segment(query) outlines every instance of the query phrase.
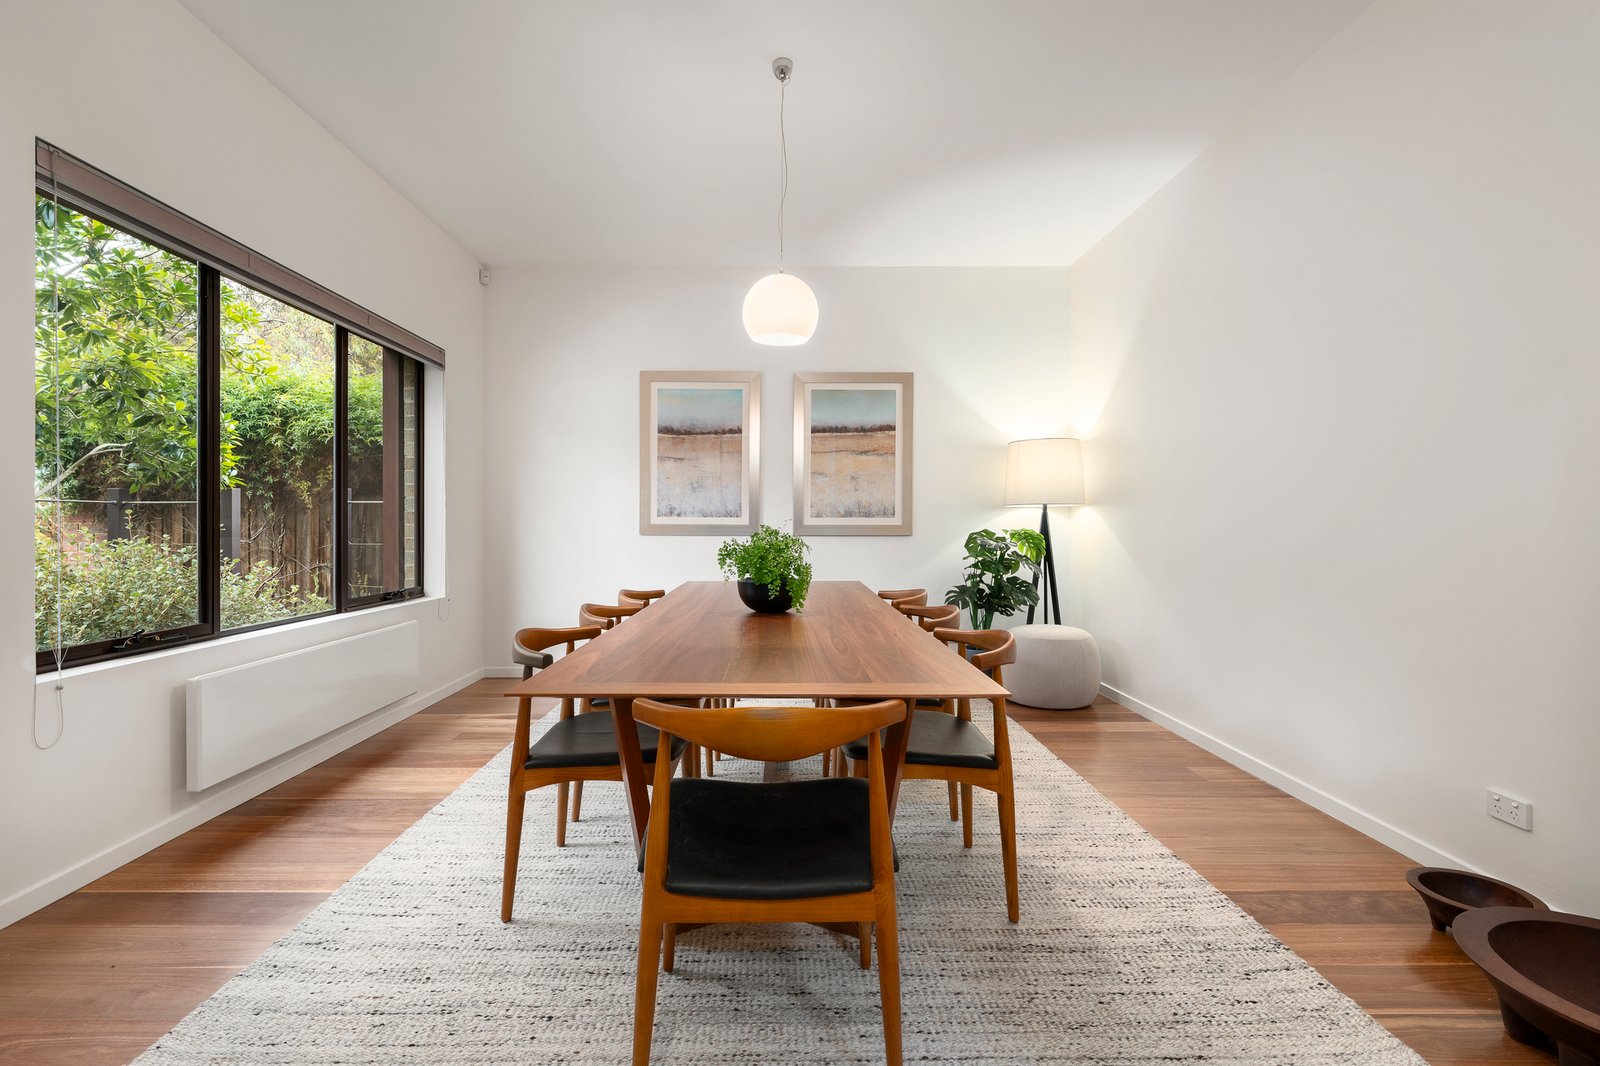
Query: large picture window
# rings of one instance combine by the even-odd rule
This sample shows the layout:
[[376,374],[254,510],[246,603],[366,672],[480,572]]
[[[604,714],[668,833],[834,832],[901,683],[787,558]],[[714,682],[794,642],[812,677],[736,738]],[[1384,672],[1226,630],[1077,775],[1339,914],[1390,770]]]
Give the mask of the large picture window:
[[274,268],[286,282],[277,288],[192,251],[204,227],[177,214],[170,241],[155,219],[135,218],[42,180],[36,197],[35,634],[40,669],[109,658],[246,629],[420,594],[421,362],[381,336],[383,321],[368,315],[352,330],[350,306],[333,296],[319,304],[314,285],[254,256],[243,265]]

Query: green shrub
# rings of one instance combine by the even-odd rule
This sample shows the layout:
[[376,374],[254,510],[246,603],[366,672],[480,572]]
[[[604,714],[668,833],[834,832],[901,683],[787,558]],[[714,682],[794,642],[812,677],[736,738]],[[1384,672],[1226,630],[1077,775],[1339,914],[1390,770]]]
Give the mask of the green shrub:
[[[170,537],[103,540],[83,526],[63,529],[63,547],[68,564],[62,567],[49,514],[41,514],[35,529],[35,615],[36,647],[42,651],[55,646],[57,625],[57,582],[60,586],[60,625],[63,645],[69,646],[125,637],[137,631],[153,632],[193,624],[197,613],[196,550],[191,546],[171,544]],[[240,576],[229,565],[222,569],[222,618],[230,629],[330,609],[329,601],[285,585],[279,569],[262,561]]]

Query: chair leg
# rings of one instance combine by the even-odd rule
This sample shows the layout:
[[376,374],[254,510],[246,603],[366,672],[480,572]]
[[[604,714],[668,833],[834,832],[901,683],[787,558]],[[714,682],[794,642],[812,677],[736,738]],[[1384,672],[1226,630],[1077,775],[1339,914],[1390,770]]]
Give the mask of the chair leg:
[[1006,788],[997,791],[1002,856],[1006,891],[1008,919],[1013,923],[1019,922],[1020,910],[1015,825],[1014,802],[1011,789]]
[[822,752],[821,761],[822,761],[821,776],[825,778],[832,776],[832,763],[833,749],[827,749]]
[[666,923],[664,927],[664,940],[662,964],[663,971],[670,973],[674,971],[676,932],[677,934],[676,923]]
[[705,763],[705,776],[709,778],[714,776],[714,753],[709,749],[701,749],[704,751]]
[[876,929],[880,994],[885,1040],[887,1066],[901,1066],[902,1060],[900,980],[896,917],[892,902],[877,915]]
[[692,779],[700,777],[700,762],[698,745],[689,744],[685,748],[681,758],[681,776],[685,779]]
[[972,785],[963,783],[960,787],[961,808],[963,827],[963,847],[971,850],[973,843],[972,808],[973,804]]
[[958,821],[960,817],[957,785],[951,781],[948,785],[949,811],[949,817],[952,822]]
[[861,921],[858,925],[859,945],[859,961],[861,969],[869,969],[871,964],[871,949],[872,923]]
[[632,1061],[635,1066],[648,1066],[657,991],[658,969],[663,932],[662,924],[647,912],[641,924],[640,945],[636,984],[636,996]]
[[501,921],[507,923],[511,921],[517,868],[518,864],[526,794],[519,785],[513,784],[508,799],[506,837],[501,914]]
[[558,785],[557,794],[557,805],[555,831],[555,842],[557,847],[565,847],[566,827],[569,793],[569,783],[561,781]]
[[570,818],[573,823],[579,822],[584,785],[582,781],[573,782],[571,797],[571,811]]

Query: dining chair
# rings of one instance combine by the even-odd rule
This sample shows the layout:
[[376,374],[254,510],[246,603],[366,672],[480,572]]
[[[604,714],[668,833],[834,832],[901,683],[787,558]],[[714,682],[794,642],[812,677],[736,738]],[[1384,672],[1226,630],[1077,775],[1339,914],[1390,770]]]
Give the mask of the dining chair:
[[612,627],[643,610],[645,605],[641,603],[616,605],[595,603],[583,603],[579,609],[579,624],[585,626],[597,626],[604,630]]
[[666,595],[666,591],[662,589],[643,590],[625,589],[618,591],[618,605],[646,607]]
[[[896,609],[930,633],[940,628],[954,628],[958,626],[960,617],[960,608],[954,605],[944,604],[929,605],[923,604],[898,603]],[[923,698],[916,702],[917,708],[941,710],[947,713],[956,713],[955,701]],[[953,822],[961,819],[958,785],[954,782],[948,782],[949,818]]]
[[861,777],[758,783],[672,777],[670,764],[657,762],[644,858],[633,1055],[635,1066],[649,1062],[659,968],[673,972],[678,925],[790,922],[853,923],[862,939],[861,963],[870,966],[869,928],[875,928],[882,1016],[888,1063],[901,1063],[900,984],[893,867],[880,729],[904,719],[907,709],[902,701],[885,701],[845,708],[754,706],[688,709],[641,698],[632,704],[636,719],[655,727],[674,744],[687,740],[747,759],[790,762],[865,735]]
[[[557,847],[565,846],[569,786],[578,787],[586,780],[622,781],[621,768],[613,719],[610,714],[576,713],[574,699],[562,700],[558,720],[537,740],[530,744],[531,710],[529,700],[520,703],[514,734],[509,783],[501,917],[504,923],[511,919],[527,792],[552,784],[558,785],[555,838]],[[515,645],[540,652],[563,645],[569,655],[579,643],[597,638],[602,631],[598,625],[560,628],[528,628],[517,631]],[[658,732],[647,725],[636,725],[643,762],[648,770],[658,759]],[[663,763],[670,767],[682,754],[685,742],[674,740]]]
[[877,592],[877,596],[887,601],[893,606],[926,604],[927,596],[926,589],[915,589],[881,590]]
[[[614,605],[595,603],[580,604],[578,615],[579,625],[607,630],[642,610],[646,603],[637,601],[632,603]],[[571,821],[580,822],[583,791],[582,781],[577,781],[572,787],[570,814]],[[582,701],[576,711],[581,715],[602,710],[609,712],[609,700],[604,698]],[[562,809],[566,811],[566,805],[562,803]]]
[[[972,848],[972,787],[977,786],[995,792],[997,799],[1008,918],[1014,924],[1020,917],[1016,848],[1013,776],[1004,697],[992,699],[993,739],[987,738],[972,720],[970,700],[958,700],[956,715],[933,710],[914,709],[901,779],[942,780],[960,786],[964,848]],[[971,663],[1003,686],[1003,667],[1016,661],[1015,638],[1006,630],[966,630],[939,628],[933,634],[964,655],[972,648]],[[870,738],[861,738],[842,745],[858,776],[865,773]]]
[[950,628],[960,619],[960,608],[954,605],[939,604],[935,605],[904,603],[895,603],[896,609],[930,633],[939,628]]

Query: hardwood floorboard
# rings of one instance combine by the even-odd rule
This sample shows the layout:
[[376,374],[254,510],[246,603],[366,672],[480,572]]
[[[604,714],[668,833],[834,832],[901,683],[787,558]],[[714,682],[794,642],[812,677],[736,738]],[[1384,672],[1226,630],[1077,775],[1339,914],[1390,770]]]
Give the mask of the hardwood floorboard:
[[[480,681],[0,932],[0,1065],[96,1066],[127,1062],[254,959],[509,741],[514,704],[500,696],[511,682],[499,678]],[[1106,701],[1084,712],[1047,712],[1015,707],[1013,718],[1435,1066],[1548,1066],[1555,1059],[1505,1038],[1488,984],[1446,936],[1433,933],[1402,876],[1410,861],[1152,723]]]

